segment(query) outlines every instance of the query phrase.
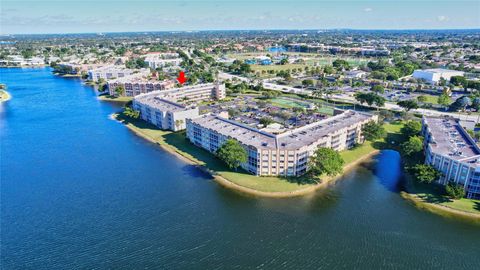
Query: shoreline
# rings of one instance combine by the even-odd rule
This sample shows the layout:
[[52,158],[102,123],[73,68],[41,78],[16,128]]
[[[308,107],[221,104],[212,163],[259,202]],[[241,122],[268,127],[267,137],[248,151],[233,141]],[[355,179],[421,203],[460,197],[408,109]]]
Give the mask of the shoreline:
[[194,160],[181,154],[173,147],[167,144],[163,144],[158,142],[154,139],[137,130],[135,126],[131,124],[126,124],[117,119],[118,113],[114,113],[109,116],[109,118],[122,124],[135,134],[140,137],[158,146],[169,153],[174,155],[183,161],[194,166],[212,177],[214,181],[224,187],[240,193],[255,196],[273,198],[286,198],[306,195],[335,183],[338,180],[342,178],[354,168],[360,164],[367,161],[380,152],[380,150],[375,150],[353,162],[350,163],[345,166],[342,173],[336,176],[327,176],[320,182],[307,187],[291,191],[270,192],[258,190],[237,184],[220,175],[215,171],[208,168]]
[[406,181],[404,186],[405,190],[400,192],[401,197],[408,201],[412,203],[417,207],[423,210],[439,215],[446,217],[453,217],[460,218],[480,224],[480,212],[476,213],[465,211],[440,204],[428,202],[419,196],[414,193],[414,189],[411,182],[412,180],[410,175],[406,174],[405,177],[405,181]]

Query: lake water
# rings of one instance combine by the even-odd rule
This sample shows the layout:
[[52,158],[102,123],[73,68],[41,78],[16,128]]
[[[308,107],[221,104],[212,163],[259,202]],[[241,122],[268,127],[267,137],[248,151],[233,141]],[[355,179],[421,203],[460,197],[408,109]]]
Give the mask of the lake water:
[[466,222],[449,219],[417,209],[398,195],[398,182],[401,177],[398,153],[384,150],[375,164],[359,167],[330,188],[305,197],[286,199],[270,199],[249,197],[223,188],[198,170],[136,136],[121,124],[109,119],[110,114],[121,109],[115,105],[98,101],[95,92],[79,80],[54,77],[48,68],[36,69],[0,69],[0,82],[7,83],[12,99],[0,107],[1,156],[1,269],[226,269],[239,268],[285,269],[480,269],[480,227]]

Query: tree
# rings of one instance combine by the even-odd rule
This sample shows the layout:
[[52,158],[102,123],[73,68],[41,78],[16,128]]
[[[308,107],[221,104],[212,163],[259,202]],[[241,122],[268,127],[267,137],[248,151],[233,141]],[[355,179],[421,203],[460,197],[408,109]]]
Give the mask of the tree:
[[302,85],[305,87],[312,86],[314,85],[314,81],[310,79],[306,79],[302,81]]
[[229,168],[237,170],[238,167],[243,163],[247,162],[248,157],[247,152],[241,145],[239,142],[233,139],[228,139],[217,151],[216,153],[219,158],[224,161]]
[[401,147],[404,154],[408,156],[411,156],[418,153],[422,151],[423,147],[423,137],[419,136],[412,136],[405,142],[401,144]]
[[472,108],[473,108],[477,111],[479,111],[480,109],[480,97],[475,97],[472,102]]
[[128,117],[136,119],[138,119],[140,115],[140,112],[134,110],[130,107],[128,106],[124,108],[124,110],[123,114]]
[[424,103],[427,102],[427,97],[423,95],[417,97],[418,102]]
[[385,137],[386,133],[386,132],[382,124],[377,123],[374,121],[370,121],[362,127],[362,133],[365,139],[369,141],[374,141],[381,138]]
[[453,199],[460,199],[464,197],[465,195],[465,191],[464,187],[453,182],[450,182],[446,185],[445,190],[447,194],[447,195]]
[[372,92],[365,93],[363,92],[357,92],[355,95],[355,99],[362,104],[365,103],[366,103],[370,106],[372,106],[374,104],[379,107],[380,107],[384,106],[385,102],[385,99],[382,97]]
[[288,64],[288,59],[284,58],[282,58],[279,63],[281,64],[279,65],[283,65]]
[[259,120],[260,124],[261,124],[266,127],[267,126],[273,123],[274,123],[273,119],[272,119],[269,117],[263,117]]
[[467,86],[467,79],[463,76],[452,76],[450,79],[450,83],[456,86]]
[[184,121],[180,119],[176,119],[178,120],[175,120],[175,126],[178,131],[182,125]]
[[380,84],[375,84],[377,85],[373,85],[371,88],[371,91],[378,93],[379,93],[383,94],[385,91],[384,86]]
[[417,109],[418,107],[418,105],[416,101],[412,100],[402,100],[404,101],[399,101],[397,104],[401,107],[405,109],[407,112],[411,110],[412,109]]
[[117,86],[114,90],[116,94],[116,95],[121,96],[124,94],[125,90],[123,86]]
[[406,122],[402,128],[401,127],[401,131],[405,138],[409,138],[413,136],[417,136],[420,134],[422,127],[422,126],[421,122],[412,120],[407,122]]
[[309,164],[309,173],[313,175],[319,175],[326,174],[330,176],[334,176],[342,172],[344,163],[344,161],[338,152],[330,148],[319,147],[314,154],[310,159]]
[[461,109],[461,110],[465,111],[468,106],[472,105],[472,103],[471,99],[467,96],[461,96],[463,97],[459,97],[455,102],[450,105],[449,109],[452,111],[457,111]]
[[437,102],[441,105],[445,107],[446,108],[451,104],[451,100],[448,94],[444,91],[438,98]]
[[431,183],[439,179],[442,174],[440,174],[442,173],[430,165],[424,164],[415,164],[417,165],[413,166],[411,170],[413,175],[418,182],[425,183]]
[[341,70],[348,70],[350,68],[349,64],[346,60],[340,59],[336,59],[332,64],[334,68]]

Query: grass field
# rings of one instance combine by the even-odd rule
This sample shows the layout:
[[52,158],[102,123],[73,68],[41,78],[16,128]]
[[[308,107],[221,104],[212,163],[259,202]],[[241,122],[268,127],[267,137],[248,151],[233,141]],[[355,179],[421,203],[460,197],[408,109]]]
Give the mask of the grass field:
[[454,200],[445,195],[443,187],[437,186],[431,184],[427,185],[423,184],[415,183],[414,184],[412,180],[410,193],[416,196],[423,201],[429,203],[445,206],[450,208],[467,212],[472,213],[480,214],[480,200],[476,200],[464,198],[456,200]]
[[308,104],[300,101],[296,101],[288,99],[283,98],[281,97],[277,97],[279,98],[270,99],[269,101],[274,105],[285,108],[308,108]]
[[388,145],[397,140],[396,137],[400,136],[400,130],[404,125],[401,123],[390,123],[383,125],[388,135],[383,139],[374,142],[367,141],[361,145],[359,145],[349,150],[340,152],[340,154],[344,160],[346,164],[348,164],[356,160],[360,157],[364,156],[373,151],[388,148]]
[[255,65],[250,65],[253,71],[260,71],[264,70],[266,71],[270,70],[274,70],[275,72],[284,70],[288,70],[301,68],[303,71],[304,67],[309,66],[306,64],[295,64],[275,65],[276,64],[268,65],[259,65],[253,64]]
[[434,104],[438,104],[438,96],[427,94],[423,94],[421,95],[426,97],[426,103]]
[[98,95],[98,99],[103,101],[107,101],[120,102],[126,103],[133,100],[133,97],[118,97],[107,95],[100,95],[99,97]]

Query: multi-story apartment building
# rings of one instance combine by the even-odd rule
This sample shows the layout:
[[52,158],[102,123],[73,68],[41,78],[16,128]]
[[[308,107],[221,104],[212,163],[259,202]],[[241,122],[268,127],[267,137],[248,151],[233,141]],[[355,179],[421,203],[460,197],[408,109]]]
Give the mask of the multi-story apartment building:
[[298,176],[306,173],[309,159],[318,147],[328,147],[339,151],[353,147],[357,143],[363,143],[362,126],[370,121],[377,121],[378,117],[374,115],[348,110],[329,118],[279,134],[273,134],[259,130],[250,126],[215,115],[207,115],[197,118],[187,120],[187,137],[192,143],[213,153],[227,140],[232,138],[240,142],[247,151],[248,155],[248,161],[240,166],[254,175],[269,175]]
[[[115,78],[119,78],[131,75],[135,73],[137,71],[130,69],[126,68],[122,66],[116,65],[108,65],[102,67],[96,68],[88,71],[88,79],[94,81],[98,81],[99,79],[110,80]],[[142,72],[146,72],[149,70],[143,69],[139,71]]]
[[466,123],[454,118],[427,117],[423,117],[422,124],[422,133],[425,141],[425,154],[426,158],[425,163],[431,165],[443,173],[438,183],[445,185],[451,182],[464,186],[467,198],[480,199],[480,149],[463,127],[470,123]]
[[171,67],[179,66],[183,60],[183,59],[179,57],[178,53],[151,53],[153,54],[149,54],[145,57],[145,61],[149,66],[150,68],[155,69],[161,67],[173,66]]
[[[153,79],[149,79],[144,73],[138,73],[132,75],[112,80],[107,81],[108,90],[110,95],[117,95],[133,97],[141,94],[148,93],[153,91],[164,90],[172,88],[175,86],[175,82],[171,80],[167,80],[161,81]],[[124,87],[124,92],[120,94],[116,92],[117,87]]]
[[146,96],[139,99],[134,99],[133,108],[137,111],[139,111],[142,119],[162,129],[176,131],[185,129],[185,122],[187,118],[194,118],[199,116],[199,111],[197,106],[188,106],[156,96]]
[[[221,99],[225,98],[225,88],[224,84],[210,83],[166,90],[156,91],[136,96],[133,101],[133,109],[139,112],[142,119],[162,129],[177,131],[185,129],[187,119],[199,117],[199,110],[195,103],[202,100]],[[193,105],[184,105],[188,103]]]

